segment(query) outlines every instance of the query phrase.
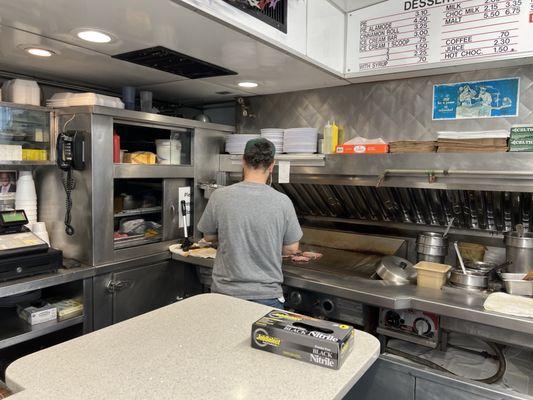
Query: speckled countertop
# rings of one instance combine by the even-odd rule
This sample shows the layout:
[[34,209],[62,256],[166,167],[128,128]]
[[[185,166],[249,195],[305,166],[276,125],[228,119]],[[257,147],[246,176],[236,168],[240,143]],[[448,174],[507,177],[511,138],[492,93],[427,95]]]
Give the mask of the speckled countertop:
[[269,311],[269,307],[217,294],[199,295],[19,359],[10,365],[6,372],[7,385],[18,394],[9,398],[15,400],[37,399],[41,400],[104,399],[283,399],[329,399],[342,398],[379,356],[379,342],[372,335],[357,331],[354,348],[340,370],[332,370],[254,349],[250,345],[251,324]]

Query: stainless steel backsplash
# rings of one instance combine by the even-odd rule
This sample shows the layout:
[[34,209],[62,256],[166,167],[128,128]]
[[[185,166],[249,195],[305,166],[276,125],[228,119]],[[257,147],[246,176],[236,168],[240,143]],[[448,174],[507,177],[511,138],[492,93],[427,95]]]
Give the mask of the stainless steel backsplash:
[[[346,139],[359,135],[367,138],[380,137],[390,140],[410,139],[417,140],[430,140],[436,138],[436,132],[442,130],[478,130],[509,129],[511,125],[519,123],[533,123],[533,65],[517,67],[483,70],[459,73],[360,84],[253,97],[249,99],[254,118],[244,118],[238,126],[241,133],[253,133],[262,128],[274,127],[285,128],[307,126],[317,127],[321,130],[328,120],[332,119],[345,128]],[[438,84],[501,78],[505,77],[520,77],[520,96],[519,117],[462,120],[452,121],[432,121],[432,107],[433,85]]]

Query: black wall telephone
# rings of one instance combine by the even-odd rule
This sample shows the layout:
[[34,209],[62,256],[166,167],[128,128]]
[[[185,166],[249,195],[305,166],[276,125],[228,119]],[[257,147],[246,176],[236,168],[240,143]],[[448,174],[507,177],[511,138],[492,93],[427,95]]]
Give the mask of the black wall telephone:
[[57,164],[60,169],[67,171],[72,169],[79,170],[83,170],[85,167],[85,139],[83,131],[68,131],[64,133],[60,133],[57,140]]
[[65,190],[66,196],[65,228],[65,232],[70,236],[74,235],[75,231],[71,223],[71,219],[72,201],[71,194],[75,187],[75,180],[72,174],[72,170],[83,170],[85,167],[85,134],[81,131],[71,130],[59,134],[56,147],[57,157],[57,164],[60,169],[64,171],[63,176],[63,185]]

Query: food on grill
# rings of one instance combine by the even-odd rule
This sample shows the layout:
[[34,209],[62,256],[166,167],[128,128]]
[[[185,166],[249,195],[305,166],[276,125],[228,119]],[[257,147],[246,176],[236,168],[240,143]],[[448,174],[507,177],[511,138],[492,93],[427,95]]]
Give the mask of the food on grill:
[[309,262],[311,259],[302,255],[294,255],[296,256],[292,256],[291,261],[297,263],[302,263]]
[[320,260],[318,259],[322,258],[323,254],[316,252],[303,252],[302,255],[304,257],[306,257],[310,259],[311,260]]

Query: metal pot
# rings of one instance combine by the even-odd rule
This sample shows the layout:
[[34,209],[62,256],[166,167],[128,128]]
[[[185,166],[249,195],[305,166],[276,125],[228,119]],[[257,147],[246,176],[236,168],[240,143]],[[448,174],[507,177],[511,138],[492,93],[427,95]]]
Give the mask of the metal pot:
[[123,210],[130,210],[139,208],[140,203],[139,202],[133,195],[126,194],[122,194],[123,202]]
[[382,279],[389,282],[400,285],[412,283],[416,281],[417,273],[416,269],[413,268],[413,264],[407,260],[396,256],[385,256],[378,265],[376,271],[377,275]]
[[454,285],[466,288],[481,290],[488,288],[488,275],[482,271],[469,269],[466,270],[466,274],[459,268],[452,269],[449,281]]
[[440,233],[428,232],[418,234],[416,243],[417,261],[427,261],[440,263],[444,263],[448,250],[448,240]]
[[504,241],[506,248],[506,258],[509,263],[507,267],[507,271],[513,273],[520,273],[522,272],[527,273],[528,271],[533,269],[533,233],[525,232],[522,236],[517,232],[509,232],[505,234]]

